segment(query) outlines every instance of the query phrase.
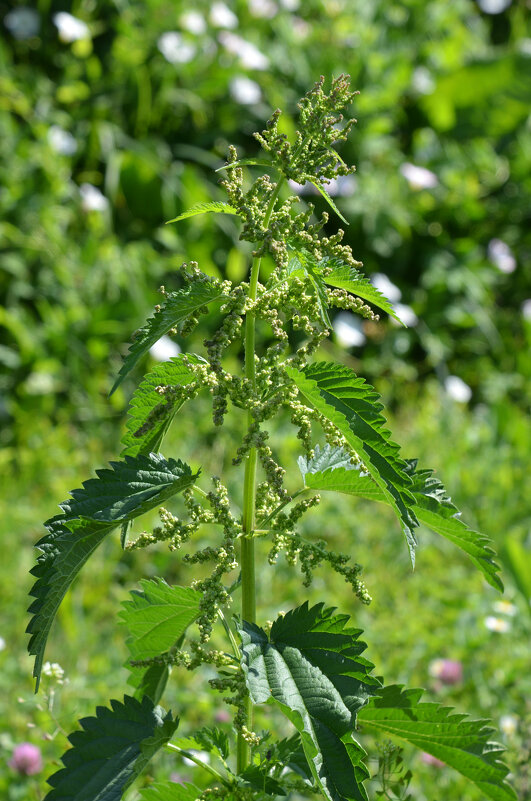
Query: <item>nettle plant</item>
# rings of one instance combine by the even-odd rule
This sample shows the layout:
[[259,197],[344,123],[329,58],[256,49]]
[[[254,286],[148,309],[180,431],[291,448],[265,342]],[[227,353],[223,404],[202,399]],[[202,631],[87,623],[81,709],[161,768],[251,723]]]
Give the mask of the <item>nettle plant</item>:
[[[363,275],[349,248],[341,244],[343,233],[323,235],[327,214],[312,223],[314,207],[295,213],[296,195],[283,199],[288,180],[313,183],[337,212],[323,185],[350,172],[333,146],[345,139],[355,120],[343,121],[342,110],[353,101],[347,76],[340,76],[325,93],[322,78],[300,102],[300,130],[292,144],[278,129],[280,111],[275,112],[258,138],[267,157],[240,161],[231,147],[223,183],[229,202],[197,205],[175,220],[214,210],[240,217],[242,239],[255,244],[249,280],[236,285],[205,276],[194,262],[182,266],[185,287],[166,294],[154,314],[135,335],[116,382],[115,389],[160,337],[171,332],[186,336],[213,304],[221,304],[222,321],[201,354],[184,353],[154,367],[133,394],[121,458],[73,491],[40,540],[29,631],[38,688],[47,636],[62,598],[87,559],[114,529],[120,530],[123,549],[136,549],[164,543],[174,552],[208,524],[212,543],[183,557],[201,575],[189,587],[171,586],[161,578],[142,580],[120,613],[128,633],[130,694],[82,720],[63,758],[64,767],[49,778],[48,801],[117,801],[160,749],[191,759],[211,774],[212,786],[207,790],[169,782],[147,784],[139,792],[143,801],[193,801],[197,799],[262,799],[279,796],[320,794],[331,801],[365,801],[370,797],[407,800],[410,776],[395,740],[407,742],[454,768],[494,801],[514,800],[498,745],[491,741],[491,727],[421,698],[422,691],[383,683],[366,657],[360,630],[349,626],[349,617],[322,603],[304,603],[268,622],[256,615],[255,539],[270,538],[269,565],[282,553],[290,566],[299,563],[307,587],[319,564],[342,575],[363,605],[372,599],[348,554],[331,551],[325,539],[314,541],[304,537],[300,520],[319,503],[319,492],[342,493],[393,507],[414,563],[416,526],[422,523],[463,549],[493,587],[502,589],[489,540],[463,523],[440,482],[414,460],[405,460],[389,434],[376,390],[344,365],[311,359],[331,330],[329,308],[348,309],[364,318],[377,319],[368,303],[394,316],[392,305]],[[206,482],[184,462],[158,453],[165,434],[182,406],[203,391],[211,394],[214,426],[221,427],[229,409],[247,422],[241,441],[233,443],[233,466],[242,471],[241,494],[233,499],[219,476]],[[180,718],[158,706],[172,669],[193,671],[203,665],[217,673],[208,683],[234,710],[232,725],[207,725],[183,739],[175,736]],[[299,489],[288,491],[268,435],[273,417],[288,412],[301,446]],[[288,737],[253,730],[253,707],[267,704],[279,710],[270,723]],[[130,529],[133,520],[159,506],[161,526],[134,536]],[[242,166],[266,167],[276,178],[264,174],[244,189]],[[379,767],[372,783],[362,740],[379,750]],[[180,493],[186,514],[180,519],[160,505]],[[227,371],[226,351],[234,343],[231,353],[244,351],[240,372]],[[259,349],[255,337],[257,321],[268,333]],[[206,765],[198,751],[210,753]],[[288,719],[283,731],[278,716]]]

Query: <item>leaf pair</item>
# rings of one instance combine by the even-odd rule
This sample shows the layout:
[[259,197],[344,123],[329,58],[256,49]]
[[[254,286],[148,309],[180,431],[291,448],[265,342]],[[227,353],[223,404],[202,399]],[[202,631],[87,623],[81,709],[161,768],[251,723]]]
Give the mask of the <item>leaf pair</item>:
[[484,721],[473,721],[435,703],[421,703],[422,690],[405,690],[399,686],[380,687],[380,682],[370,675],[373,665],[361,656],[366,646],[359,640],[360,630],[347,628],[348,616],[335,614],[321,604],[310,608],[306,604],[276,619],[269,635],[253,624],[244,623],[241,631],[243,663],[248,688],[253,702],[275,704],[295,726],[301,737],[303,748],[317,786],[329,801],[368,801],[364,781],[370,776],[364,762],[366,754],[354,735],[356,723],[377,736],[383,733],[403,740],[438,758],[470,780],[488,797],[496,801],[514,801],[516,796],[505,780],[508,770],[499,758],[502,747],[488,741],[492,730]]

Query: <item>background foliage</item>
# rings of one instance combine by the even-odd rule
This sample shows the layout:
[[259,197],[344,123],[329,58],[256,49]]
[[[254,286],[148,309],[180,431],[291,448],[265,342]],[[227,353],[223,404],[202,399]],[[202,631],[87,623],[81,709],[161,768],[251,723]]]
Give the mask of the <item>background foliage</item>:
[[[5,555],[1,569],[11,606],[0,631],[1,720],[0,788],[9,799],[42,797],[43,775],[23,778],[6,765],[15,744],[27,739],[41,746],[49,763],[64,750],[63,727],[124,683],[126,648],[113,627],[117,604],[143,571],[177,581],[181,568],[160,552],[146,566],[111,543],[62,609],[53,652],[71,680],[66,686],[49,676],[45,700],[32,698],[21,616],[39,525],[93,467],[116,453],[130,382],[108,399],[126,342],[157,300],[157,285],[175,286],[172,270],[185,259],[196,259],[204,271],[238,280],[248,271],[248,260],[233,219],[202,217],[167,227],[163,223],[194,203],[221,198],[217,175],[230,141],[247,157],[258,150],[251,134],[277,105],[283,107],[286,132],[292,129],[296,100],[320,76],[349,72],[360,93],[353,112],[360,120],[342,156],[357,165],[357,175],[330,188],[349,225],[345,237],[376,282],[392,281],[398,310],[411,327],[336,319],[337,344],[351,343],[346,355],[333,353],[375,383],[395,410],[394,428],[413,452],[436,466],[472,525],[493,537],[502,553],[513,616],[493,610],[494,597],[460,559],[425,534],[416,573],[411,575],[391,518],[375,519],[345,500],[329,509],[330,535],[346,551],[353,536],[375,604],[360,612],[340,584],[328,589],[341,608],[351,608],[371,638],[371,658],[396,680],[427,685],[432,696],[490,718],[514,717],[514,731],[506,734],[522,798],[531,797],[524,766],[531,744],[525,682],[529,613],[529,426],[526,418],[531,374],[530,225],[529,38],[526,1],[499,2],[500,13],[486,13],[493,2],[313,0],[241,0],[234,3],[82,0],[73,4],[42,0],[28,6],[0,3],[0,134],[4,158],[0,163],[0,467],[6,478],[0,535]],[[186,422],[173,435],[175,455],[217,465],[224,459],[223,443],[211,441],[208,420],[198,406],[192,434]],[[435,788],[461,798],[459,781],[419,761],[413,798],[431,798]],[[429,676],[428,665],[438,657],[462,661],[465,679],[450,687]],[[287,566],[272,586],[296,600],[299,584]],[[296,465],[297,445],[280,431],[285,463]],[[208,722],[215,713],[201,696],[197,722]],[[508,631],[493,632],[484,625],[488,616],[501,620]],[[86,25],[77,31],[58,14],[66,12]],[[167,774],[191,770],[167,763]]]

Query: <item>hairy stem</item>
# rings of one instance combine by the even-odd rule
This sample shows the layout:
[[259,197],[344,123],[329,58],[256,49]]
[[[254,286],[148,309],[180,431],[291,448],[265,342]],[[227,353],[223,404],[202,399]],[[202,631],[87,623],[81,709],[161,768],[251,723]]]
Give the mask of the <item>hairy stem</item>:
[[[242,621],[256,622],[256,594],[254,545],[253,534],[255,526],[256,504],[257,453],[255,448],[251,448],[245,464],[243,508],[243,533],[240,556],[242,596],[241,609]],[[254,390],[256,386],[255,343],[255,314],[251,309],[246,315],[244,336],[245,358],[245,375]],[[241,734],[239,733],[237,747],[237,766],[239,774],[250,764],[250,747]],[[248,296],[251,301],[256,300],[261,261],[261,257],[255,257],[252,263]],[[270,199],[264,220],[265,228],[269,225],[270,219],[284,179],[280,179]],[[246,724],[248,729],[252,729],[252,701],[247,695],[246,704]],[[250,410],[247,416],[248,427],[253,424],[253,417]]]

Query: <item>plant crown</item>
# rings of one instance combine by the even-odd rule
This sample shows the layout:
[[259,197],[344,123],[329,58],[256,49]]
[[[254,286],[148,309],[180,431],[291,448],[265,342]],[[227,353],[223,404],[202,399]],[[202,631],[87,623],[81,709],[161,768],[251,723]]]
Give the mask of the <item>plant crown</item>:
[[[507,771],[485,721],[476,721],[420,699],[423,691],[384,685],[363,653],[367,647],[347,617],[324,605],[304,603],[268,622],[256,620],[254,541],[268,538],[270,566],[283,554],[290,565],[298,564],[306,587],[321,564],[341,575],[363,605],[372,600],[351,554],[334,552],[325,539],[307,539],[300,520],[320,503],[319,492],[337,492],[388,505],[394,510],[414,564],[417,527],[421,522],[463,549],[493,587],[502,589],[489,539],[464,524],[440,482],[413,460],[403,459],[387,428],[377,392],[345,365],[312,360],[331,328],[330,309],[346,309],[368,320],[378,320],[373,307],[395,316],[391,303],[371,285],[342,239],[343,231],[326,236],[327,212],[315,220],[313,204],[297,212],[298,196],[286,196],[288,181],[313,184],[336,212],[326,184],[353,171],[334,150],[355,124],[341,113],[354,99],[347,76],[339,76],[326,93],[322,78],[300,102],[300,129],[291,143],[279,127],[279,110],[256,137],[267,157],[241,160],[231,146],[222,184],[229,201],[200,204],[174,220],[215,211],[239,216],[242,239],[254,244],[249,280],[236,285],[206,276],[193,261],[181,267],[184,288],[162,294],[162,302],[134,337],[114,388],[163,334],[188,335],[214,304],[221,304],[222,321],[199,356],[187,352],[154,367],[133,395],[121,459],[71,493],[39,542],[29,633],[38,687],[48,633],[63,596],[86,561],[111,531],[119,528],[126,551],[163,543],[176,552],[205,526],[213,533],[209,544],[183,556],[184,563],[203,567],[189,587],[170,586],[161,578],[144,580],[120,613],[128,633],[130,693],[80,722],[46,799],[119,800],[160,748],[188,757],[211,775],[211,788],[155,782],[141,791],[143,801],[241,800],[316,793],[332,801],[366,801],[367,797],[406,798],[410,775],[403,766],[400,747],[380,742],[379,791],[371,781],[363,742],[387,736],[415,746],[452,766],[494,801],[508,801],[516,797],[505,779]],[[233,466],[243,466],[243,498],[231,498],[221,477],[212,477],[204,490],[202,476],[182,461],[160,455],[161,442],[178,410],[202,391],[211,395],[213,424],[220,428],[230,408],[247,419],[242,441],[233,445]],[[187,738],[174,738],[179,718],[158,706],[173,668],[194,670],[204,663],[218,673],[208,683],[235,712],[230,730],[208,724]],[[286,410],[300,440],[300,489],[290,493],[270,439],[268,421]],[[293,734],[285,740],[253,729],[253,706],[271,704],[290,722]],[[136,535],[129,531],[133,519],[159,507],[160,525]],[[230,373],[225,355],[232,343],[243,343],[244,363],[241,372]],[[178,518],[162,505],[179,492],[187,515]],[[255,339],[256,321],[266,323],[272,334],[259,352]],[[249,185],[244,182],[244,166],[268,170]],[[211,647],[214,626],[226,637],[227,651]],[[213,762],[205,764],[194,752],[209,751]],[[260,271],[264,258],[270,267],[266,281]],[[321,444],[313,441],[316,428],[322,432]],[[239,614],[233,601],[241,594]]]

